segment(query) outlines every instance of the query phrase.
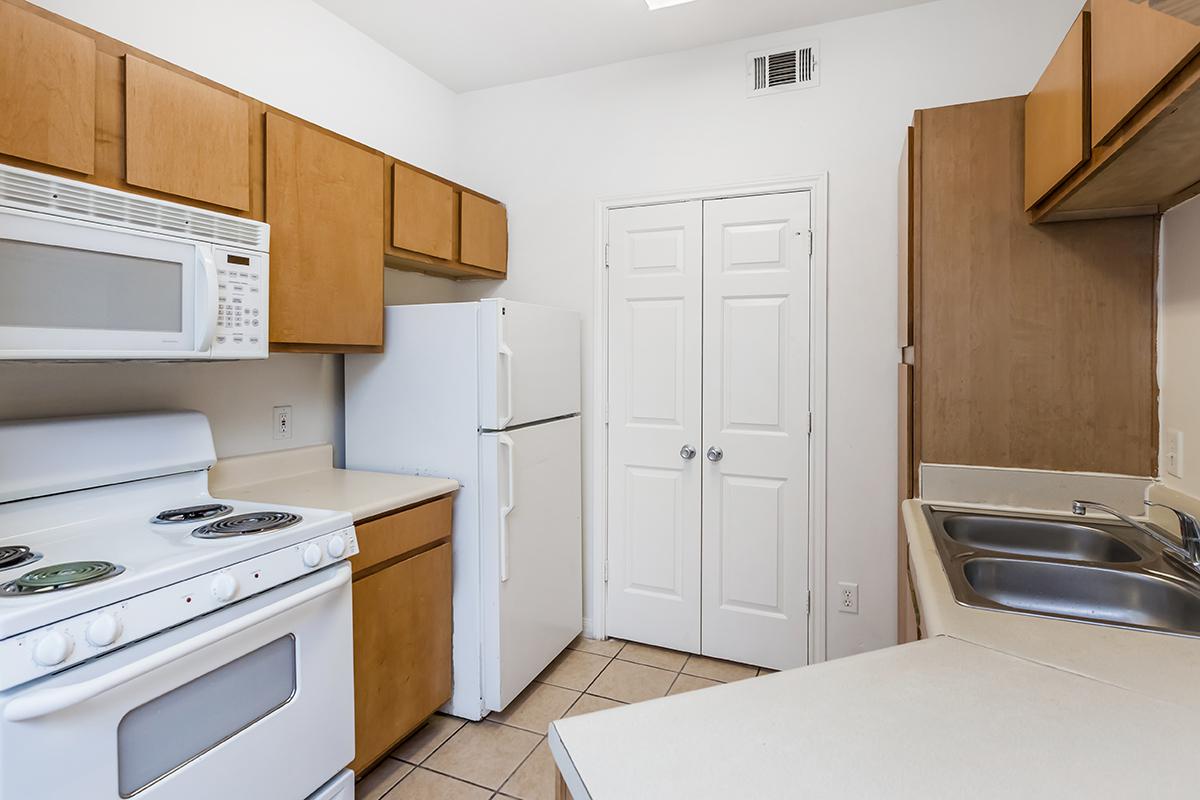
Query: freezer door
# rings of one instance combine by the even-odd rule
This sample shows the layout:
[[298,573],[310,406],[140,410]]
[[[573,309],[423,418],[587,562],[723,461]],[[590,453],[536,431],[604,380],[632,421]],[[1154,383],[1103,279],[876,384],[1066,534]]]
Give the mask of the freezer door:
[[480,427],[485,430],[500,430],[532,422],[551,419],[579,412],[581,403],[580,372],[580,339],[581,319],[577,312],[498,299],[489,299],[480,303]]
[[582,630],[581,495],[580,422],[578,416],[504,432],[481,434],[482,554],[482,574],[484,617],[484,704],[491,710],[503,710]]

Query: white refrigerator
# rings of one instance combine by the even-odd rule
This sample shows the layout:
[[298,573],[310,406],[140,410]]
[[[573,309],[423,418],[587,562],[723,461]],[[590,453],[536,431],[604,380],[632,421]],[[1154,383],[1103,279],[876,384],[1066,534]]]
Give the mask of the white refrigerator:
[[445,711],[472,720],[507,706],[582,629],[580,316],[572,312],[496,298],[478,302],[385,307],[385,352],[345,356],[345,459],[347,468],[456,478],[462,486],[453,505],[453,697]]

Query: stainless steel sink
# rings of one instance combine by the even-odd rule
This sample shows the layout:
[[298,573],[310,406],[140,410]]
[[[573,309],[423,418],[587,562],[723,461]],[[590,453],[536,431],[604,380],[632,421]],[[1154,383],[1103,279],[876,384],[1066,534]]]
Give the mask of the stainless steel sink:
[[1097,624],[1200,637],[1200,579],[1163,554],[1154,540],[1124,523],[1088,520],[1086,524],[1043,516],[995,512],[970,512],[926,506],[925,512],[957,603],[972,607]]
[[965,546],[1018,555],[1045,557],[1084,562],[1131,562],[1140,560],[1142,556],[1118,537],[1100,529],[1077,524],[1045,520],[971,514],[955,514],[945,518],[943,524],[946,535]]
[[975,558],[964,562],[963,572],[967,582],[976,593],[1002,606],[1029,612],[1134,627],[1138,627],[1200,635],[1200,594],[1168,579],[1151,574],[1055,562],[990,558]]

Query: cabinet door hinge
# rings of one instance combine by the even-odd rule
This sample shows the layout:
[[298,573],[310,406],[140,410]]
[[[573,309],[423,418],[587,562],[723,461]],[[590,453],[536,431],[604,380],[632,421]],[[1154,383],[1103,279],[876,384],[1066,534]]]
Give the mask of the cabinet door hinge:
[[610,265],[609,255],[610,253],[610,247],[608,243],[605,243],[604,248],[604,266],[607,270]]
[[609,580],[609,565],[607,560],[604,560],[602,568],[602,578],[604,583],[607,583]]
[[813,432],[813,417],[812,412],[808,412],[808,428],[807,433],[810,438]]
[[811,615],[811,605],[812,607],[811,599],[812,601],[811,588],[806,593],[806,615]]
[[809,255],[812,256],[814,251],[814,232],[811,230],[808,231],[809,247]]

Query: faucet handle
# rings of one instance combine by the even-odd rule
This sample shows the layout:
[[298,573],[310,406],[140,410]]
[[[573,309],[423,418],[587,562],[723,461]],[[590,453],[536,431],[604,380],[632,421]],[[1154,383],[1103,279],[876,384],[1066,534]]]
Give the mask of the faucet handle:
[[1148,508],[1157,507],[1173,512],[1177,518],[1182,542],[1194,562],[1200,562],[1200,520],[1195,516],[1166,504],[1145,499],[1143,504]]

